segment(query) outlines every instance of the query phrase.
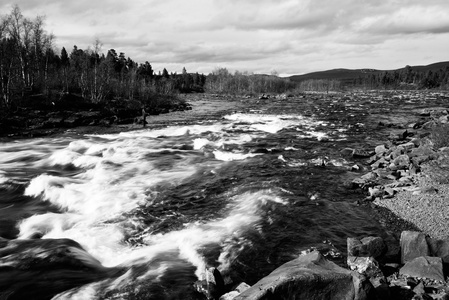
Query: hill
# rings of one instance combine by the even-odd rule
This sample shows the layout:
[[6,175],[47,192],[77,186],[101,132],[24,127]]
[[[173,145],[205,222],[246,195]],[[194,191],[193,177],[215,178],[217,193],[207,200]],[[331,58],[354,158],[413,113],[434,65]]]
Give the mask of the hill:
[[[309,73],[301,75],[294,75],[289,77],[290,80],[296,82],[300,82],[313,79],[338,80],[344,83],[350,83],[360,78],[365,78],[371,75],[376,75],[381,74],[387,72],[395,72],[395,71],[400,73],[405,72],[406,67],[398,69],[386,70],[368,69],[370,68],[362,69],[346,69],[342,68],[316,72]],[[445,61],[431,64],[423,66],[411,66],[412,70],[416,72],[424,73],[429,71],[436,72],[442,69],[449,68],[449,61]]]

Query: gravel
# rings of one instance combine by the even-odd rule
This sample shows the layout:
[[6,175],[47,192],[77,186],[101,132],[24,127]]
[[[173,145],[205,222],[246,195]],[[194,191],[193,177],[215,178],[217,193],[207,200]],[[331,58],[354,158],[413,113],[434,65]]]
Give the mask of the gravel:
[[380,222],[388,229],[398,234],[404,230],[418,230],[432,237],[442,239],[449,239],[449,184],[444,183],[442,184],[432,180],[429,174],[424,173],[416,179],[416,188],[400,192],[390,199],[376,199],[373,203],[375,211]]

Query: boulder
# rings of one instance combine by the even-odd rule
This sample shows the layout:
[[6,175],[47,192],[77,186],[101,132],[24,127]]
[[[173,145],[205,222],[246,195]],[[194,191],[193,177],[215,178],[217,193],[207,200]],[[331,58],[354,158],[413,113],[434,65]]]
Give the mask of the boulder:
[[442,240],[438,239],[428,238],[427,240],[429,248],[430,248],[430,254],[431,256],[440,257],[443,261],[445,263],[449,263],[449,240]]
[[387,249],[383,239],[379,237],[375,237],[371,236],[372,237],[366,237],[361,240],[354,238],[347,238],[347,246],[348,256],[367,257],[372,257],[376,258],[382,255]]
[[442,259],[438,257],[422,256],[414,259],[408,262],[399,270],[399,274],[401,275],[413,277],[426,278],[435,280],[439,281],[443,281],[445,280],[443,272],[443,266]]
[[412,231],[403,231],[400,238],[401,254],[401,262],[406,263],[418,257],[425,256],[429,256],[429,250],[426,239],[425,235],[423,233]]
[[0,299],[50,299],[54,296],[66,290],[78,287],[93,282],[120,276],[127,271],[123,268],[106,268],[96,259],[87,252],[75,241],[68,239],[18,239],[14,240],[0,239],[0,261],[3,266],[0,270]]
[[219,297],[219,296],[223,294],[224,286],[224,281],[218,269],[212,267],[206,269],[202,280],[198,280],[198,281],[194,283],[194,286],[197,291],[205,295],[207,299],[215,299]]
[[360,275],[340,267],[334,263],[327,260],[316,250],[310,253],[286,263],[275,270],[267,276],[233,299],[239,300],[248,299],[254,300],[263,299],[307,299],[311,300],[318,299],[367,299],[372,287],[373,286]]

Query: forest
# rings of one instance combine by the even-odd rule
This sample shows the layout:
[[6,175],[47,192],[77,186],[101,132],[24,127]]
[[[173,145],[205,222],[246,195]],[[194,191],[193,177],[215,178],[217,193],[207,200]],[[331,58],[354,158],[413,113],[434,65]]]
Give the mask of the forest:
[[154,107],[165,104],[175,98],[177,93],[203,92],[246,95],[257,95],[261,93],[295,93],[310,90],[318,91],[341,90],[351,88],[382,89],[420,89],[449,88],[449,67],[435,71],[428,70],[427,72],[416,70],[409,66],[401,70],[380,72],[366,72],[354,78],[336,79],[331,78],[296,81],[280,77],[276,74],[264,75],[238,71],[231,73],[225,68],[218,68],[207,75],[189,72],[184,68],[181,74],[169,73],[165,68],[156,74],[148,61],[141,63],[136,62],[122,52],[110,49],[103,53],[101,40],[96,39],[88,49],[82,49],[75,46],[68,51],[65,47],[56,51],[55,42],[56,37],[45,30],[45,18],[41,16],[31,18],[25,17],[17,5],[12,8],[11,12],[0,19],[0,87],[1,107],[5,110],[16,109],[37,101],[42,104],[49,105],[64,99],[69,95],[76,95],[89,102],[98,104],[118,100],[131,102],[138,106]]

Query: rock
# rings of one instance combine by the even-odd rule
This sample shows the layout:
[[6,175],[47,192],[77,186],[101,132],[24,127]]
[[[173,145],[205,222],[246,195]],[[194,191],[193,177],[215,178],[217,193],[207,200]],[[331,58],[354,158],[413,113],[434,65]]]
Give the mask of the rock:
[[377,177],[377,175],[373,172],[369,172],[369,173],[362,175],[360,178],[366,182],[375,181]]
[[205,270],[204,279],[198,281],[194,283],[194,286],[197,291],[205,295],[207,299],[214,299],[219,297],[223,293],[224,287],[224,281],[218,269],[212,267]]
[[356,158],[364,158],[371,157],[374,153],[372,151],[368,151],[360,149],[355,149],[352,154],[353,157]]
[[431,279],[439,281],[443,281],[445,280],[443,272],[443,268],[442,259],[438,257],[422,256],[414,259],[408,262],[399,270],[399,274],[402,275],[414,277],[425,278]]
[[347,261],[348,267],[352,270],[357,272],[360,274],[365,275],[369,277],[374,277],[382,273],[380,269],[377,261],[372,257],[362,257],[348,256]]
[[415,258],[423,256],[429,256],[429,251],[425,235],[423,233],[412,231],[403,231],[400,238],[401,254],[401,263],[405,263],[414,259]]
[[413,142],[409,142],[407,143],[399,145],[406,150],[404,151],[408,151],[414,148],[415,148],[415,144]]
[[347,246],[348,256],[367,257],[372,257],[376,258],[382,255],[387,249],[383,239],[379,237],[375,237],[371,236],[372,237],[366,237],[361,240],[354,238],[347,238]]
[[429,121],[427,122],[422,125],[422,129],[428,130],[434,128],[436,126],[436,122],[434,121]]
[[234,299],[239,295],[241,294],[237,291],[232,291],[230,292],[229,292],[223,295],[218,299],[221,300],[232,300]]
[[235,298],[237,300],[249,299],[253,300],[268,299],[367,299],[369,293],[372,285],[360,275],[340,267],[334,263],[326,260],[318,251],[314,251],[306,255],[301,256],[281,266],[255,284],[250,288]]
[[11,240],[1,239],[0,244],[0,259],[2,266],[0,277],[0,298],[5,299],[50,299],[57,294],[69,289],[93,282],[119,276],[125,273],[126,269],[116,268],[106,268],[96,259],[87,252],[75,241],[68,239],[21,239]]
[[400,243],[396,237],[392,234],[390,232],[384,239],[384,243],[386,244],[387,250],[383,257],[386,261],[390,262],[399,262],[400,260],[400,256],[401,252]]
[[439,117],[438,122],[442,124],[447,124],[449,120],[447,115],[442,115],[444,116]]
[[350,148],[345,148],[341,150],[340,149],[340,153],[344,156],[350,156],[354,153],[354,149]]
[[430,254],[431,256],[440,257],[444,263],[449,263],[449,240],[441,240],[437,239],[429,238],[427,240],[428,245],[430,249]]
[[371,167],[374,171],[374,169],[382,168],[388,165],[388,161],[383,157],[381,158],[372,164],[371,163]]
[[410,158],[406,155],[405,154],[397,157],[393,160],[393,163],[400,169],[408,169],[410,162]]
[[378,188],[373,188],[369,187],[368,190],[369,196],[371,199],[375,199],[377,197],[381,197],[383,195],[383,191]]
[[390,154],[391,159],[395,159],[401,155],[405,153],[405,149],[401,146],[398,146],[393,149],[392,150]]
[[382,154],[386,152],[387,150],[387,148],[383,145],[379,145],[375,147],[375,153],[378,154]]

